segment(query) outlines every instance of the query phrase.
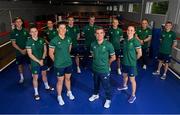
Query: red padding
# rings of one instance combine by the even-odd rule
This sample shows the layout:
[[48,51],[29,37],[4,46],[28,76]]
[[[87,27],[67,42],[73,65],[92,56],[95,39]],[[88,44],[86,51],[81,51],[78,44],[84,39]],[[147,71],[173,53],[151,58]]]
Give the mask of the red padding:
[[1,32],[0,35],[0,37],[2,37],[7,35],[11,32]]

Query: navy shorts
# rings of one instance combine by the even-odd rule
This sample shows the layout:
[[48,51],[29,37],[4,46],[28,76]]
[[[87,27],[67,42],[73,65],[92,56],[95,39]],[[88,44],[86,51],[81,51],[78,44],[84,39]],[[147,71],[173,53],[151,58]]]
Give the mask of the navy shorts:
[[159,53],[158,55],[158,59],[164,62],[165,63],[170,63],[172,56],[168,54]]
[[20,55],[22,56],[17,56],[16,59],[16,64],[19,65],[26,64],[30,64],[30,60],[28,56],[29,55]]
[[123,55],[122,50],[120,48],[119,50],[115,50],[116,59],[117,58],[124,56]]
[[33,74],[40,74],[41,71],[46,71],[48,68],[49,67],[45,65],[43,66],[36,66],[31,68],[32,75]]
[[123,73],[127,73],[129,77],[133,77],[137,76],[137,67],[136,66],[132,66],[122,65],[122,71]]
[[79,53],[79,47],[77,45],[76,47],[72,47],[71,51],[71,55],[75,56],[79,55],[80,51]]
[[62,68],[60,68],[54,67],[54,70],[57,77],[60,77],[65,75],[66,74],[71,74],[73,70],[72,67],[72,65]]

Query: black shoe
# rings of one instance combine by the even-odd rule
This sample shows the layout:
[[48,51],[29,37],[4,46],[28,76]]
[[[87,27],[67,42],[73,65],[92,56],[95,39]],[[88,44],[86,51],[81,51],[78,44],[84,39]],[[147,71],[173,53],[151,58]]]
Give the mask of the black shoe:
[[50,87],[47,89],[45,90],[50,91],[54,91],[54,88],[49,86]]
[[34,97],[36,101],[40,100],[40,96],[39,95],[35,95]]

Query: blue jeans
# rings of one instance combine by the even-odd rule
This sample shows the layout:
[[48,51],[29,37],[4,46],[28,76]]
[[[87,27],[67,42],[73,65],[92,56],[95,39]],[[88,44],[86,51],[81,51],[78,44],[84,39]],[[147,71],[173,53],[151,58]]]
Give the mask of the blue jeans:
[[102,85],[105,91],[106,98],[107,100],[111,100],[112,94],[111,96],[111,91],[110,78],[110,74],[108,73],[102,73],[94,72],[94,78],[93,76],[94,80],[94,93],[96,96],[99,92],[100,87],[100,83],[102,83]]

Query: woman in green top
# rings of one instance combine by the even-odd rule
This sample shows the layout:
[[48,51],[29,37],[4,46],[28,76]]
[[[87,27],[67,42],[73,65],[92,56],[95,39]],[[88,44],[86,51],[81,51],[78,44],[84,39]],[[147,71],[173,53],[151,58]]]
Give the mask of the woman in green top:
[[38,91],[38,75],[41,71],[43,81],[45,86],[45,89],[51,91],[55,89],[51,87],[50,87],[48,83],[46,71],[47,70],[47,66],[45,65],[46,51],[47,53],[46,45],[44,39],[38,37],[38,31],[36,27],[31,27],[30,29],[30,33],[31,37],[32,38],[28,39],[26,46],[27,51],[29,58],[30,56],[31,62],[31,68],[33,79],[33,85],[35,93],[34,96],[35,100],[39,100],[40,98]]
[[57,24],[58,32],[58,36],[51,40],[49,47],[49,55],[53,61],[54,63],[54,67],[55,73],[57,77],[57,88],[58,98],[57,96],[58,101],[61,106],[65,104],[61,94],[62,93],[63,83],[65,79],[65,85],[67,89],[67,96],[68,96],[70,100],[74,100],[75,98],[72,93],[71,90],[71,79],[70,81],[72,70],[72,62],[70,54],[72,42],[70,37],[66,36],[66,27],[65,22],[61,22]]
[[135,31],[135,27],[133,26],[129,26],[127,30],[127,37],[124,41],[123,46],[123,59],[122,64],[123,80],[123,87],[118,88],[118,90],[126,90],[129,88],[127,87],[128,77],[129,77],[131,83],[132,89],[131,97],[128,100],[129,103],[133,103],[135,101],[136,97],[135,95],[136,91],[136,82],[135,77],[137,74],[137,59],[138,59],[142,56],[142,52],[140,42],[134,37]]

